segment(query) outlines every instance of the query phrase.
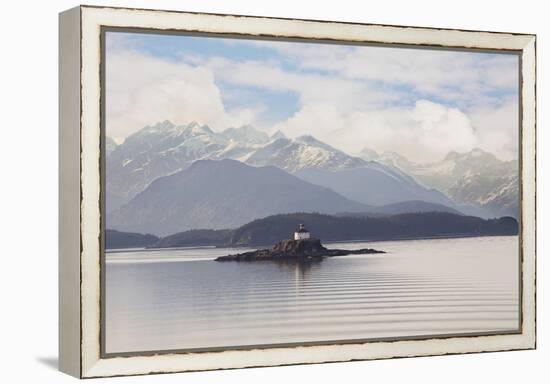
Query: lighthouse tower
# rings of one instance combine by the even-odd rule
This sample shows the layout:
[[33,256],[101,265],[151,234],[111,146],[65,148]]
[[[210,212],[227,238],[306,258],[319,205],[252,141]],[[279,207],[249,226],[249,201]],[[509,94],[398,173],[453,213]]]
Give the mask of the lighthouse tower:
[[303,224],[301,224],[300,223],[299,228],[295,233],[294,231],[294,240],[298,240],[309,239],[310,237],[310,232],[306,229],[305,228]]

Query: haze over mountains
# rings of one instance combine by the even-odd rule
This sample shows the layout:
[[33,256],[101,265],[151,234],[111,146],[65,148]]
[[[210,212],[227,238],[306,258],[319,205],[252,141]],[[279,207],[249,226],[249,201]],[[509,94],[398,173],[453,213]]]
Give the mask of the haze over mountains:
[[119,146],[107,137],[107,226],[111,229],[164,235],[196,228],[220,229],[233,228],[259,218],[275,214],[298,212],[381,214],[377,207],[389,204],[400,204],[399,213],[434,210],[465,213],[485,217],[508,215],[517,217],[517,163],[502,161],[478,149],[466,154],[451,153],[439,164],[415,164],[395,154],[379,154],[366,148],[358,157],[347,154],[311,136],[302,136],[291,140],[279,131],[271,136],[250,126],[231,128],[219,133],[195,122],[178,126],[165,121],[152,126],[147,126],[129,137]]
[[122,230],[163,235],[196,228],[220,229],[237,227],[258,218],[280,213],[305,212],[315,212],[330,213],[367,211],[368,207],[348,199],[327,188],[308,183],[274,166],[253,167],[238,161],[226,159],[217,161],[211,160],[199,160],[188,168],[172,175],[159,178],[127,204],[112,213],[108,218],[109,227]]
[[314,184],[331,188],[337,192],[353,200],[370,205],[383,205],[407,201],[416,200],[453,206],[453,202],[442,193],[434,189],[425,188],[413,179],[396,170],[374,162],[366,166],[335,171],[311,168],[298,171],[295,175]]
[[412,176],[426,186],[435,188],[444,193],[455,203],[461,206],[467,205],[484,209],[487,215],[500,216],[509,215],[517,218],[519,210],[518,180],[519,170],[517,160],[507,161],[500,160],[492,154],[477,148],[465,153],[450,152],[445,158],[438,162],[423,164],[414,163],[395,153],[384,153],[380,155],[370,148],[366,148],[359,154],[363,159],[376,161],[400,169]]
[[[228,129],[222,132],[214,132],[208,127],[194,122],[181,126],[177,126],[167,121],[152,126],[146,127],[132,135],[108,154],[107,165],[107,191],[117,199],[125,203],[140,192],[156,178],[174,173],[186,168],[195,161],[209,159],[213,160],[230,159],[238,160],[256,166],[273,165],[290,172],[310,167],[331,170],[342,169],[367,165],[365,161],[357,157],[352,157],[309,136],[305,136],[293,140],[286,138],[280,131],[271,137],[249,126]],[[117,207],[112,205],[109,210]]]

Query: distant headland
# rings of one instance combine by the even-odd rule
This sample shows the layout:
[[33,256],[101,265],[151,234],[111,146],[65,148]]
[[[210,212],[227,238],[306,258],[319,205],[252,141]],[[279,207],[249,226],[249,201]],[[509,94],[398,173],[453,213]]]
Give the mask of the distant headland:
[[435,238],[447,238],[481,236],[517,236],[519,226],[517,220],[511,217],[487,219],[444,212],[421,212],[374,216],[355,214],[329,215],[305,212],[274,215],[255,220],[240,227],[232,229],[195,229],[177,233],[161,238],[157,236],[123,232],[107,229],[105,245],[107,249],[128,248],[169,248],[210,246],[217,247],[266,247],[285,239],[301,223],[308,223],[309,228],[316,236],[326,242],[357,241],[401,240]]
[[283,240],[274,245],[271,249],[263,249],[236,254],[221,256],[214,260],[219,261],[275,261],[279,260],[284,261],[290,260],[303,261],[318,260],[327,257],[342,256],[354,254],[371,254],[384,253],[384,251],[369,248],[354,250],[328,249],[324,247],[319,239],[313,238],[303,224],[300,224],[299,228],[294,234],[294,239]]

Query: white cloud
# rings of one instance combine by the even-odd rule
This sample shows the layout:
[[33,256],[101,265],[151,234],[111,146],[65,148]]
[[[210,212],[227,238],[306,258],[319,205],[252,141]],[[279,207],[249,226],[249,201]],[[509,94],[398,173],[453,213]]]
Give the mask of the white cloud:
[[477,146],[478,140],[469,117],[458,109],[420,99],[413,107],[398,107],[358,111],[350,113],[342,113],[334,105],[311,104],[304,107],[292,117],[276,127],[292,137],[312,133],[319,139],[351,153],[358,152],[366,146],[379,152],[395,151],[414,161],[425,162],[444,157],[450,150],[467,151]]
[[[517,56],[434,50],[405,49],[308,44],[299,45],[281,42],[239,41],[239,43],[273,48],[287,61],[292,62],[303,70],[282,70],[283,66],[276,62],[236,62],[223,58],[203,60],[202,65],[211,68],[216,77],[232,83],[280,91],[292,91],[299,95],[300,109],[286,121],[279,122],[273,129],[280,129],[290,136],[311,134],[348,152],[359,150],[365,146],[381,151],[396,151],[416,161],[434,161],[443,157],[450,151],[466,151],[479,147],[507,160],[517,154],[517,99],[513,95],[518,85]],[[506,107],[502,106],[504,97],[510,100]]]
[[479,142],[479,147],[485,150],[493,153],[498,157],[505,160],[517,159],[518,155],[519,133],[518,134],[519,120],[519,110],[516,98],[514,98],[497,107],[493,107],[481,106],[472,110],[470,114],[472,122],[477,129],[476,132]]
[[302,106],[312,102],[324,102],[337,104],[340,108],[344,107],[350,111],[360,107],[376,107],[388,102],[397,100],[400,94],[396,91],[386,91],[368,82],[358,82],[352,79],[347,79],[336,76],[320,74],[295,72],[282,69],[278,63],[259,61],[245,61],[239,62],[217,57],[213,59],[203,61],[200,66],[210,69],[218,79],[237,85],[260,88],[272,91],[285,92],[289,91],[298,94]]
[[518,55],[430,49],[384,47],[376,46],[343,46],[313,43],[299,45],[285,42],[252,41],[240,40],[240,44],[259,46],[275,50],[287,60],[304,69],[325,71],[344,79],[381,82],[385,84],[410,87],[412,91],[422,93],[424,97],[435,97],[449,101],[468,103],[499,102],[493,98],[489,98],[487,93],[516,91],[518,84]]
[[168,119],[176,124],[197,121],[218,129],[250,123],[258,112],[258,106],[230,111],[226,110],[222,101],[220,90],[215,83],[215,78],[209,69],[156,57],[130,50],[118,49],[107,54],[106,73],[106,119],[108,135],[114,138],[123,138],[147,125]]
[[[134,46],[129,47],[118,41],[107,57],[107,119],[109,136],[124,137],[146,125],[167,119],[179,124],[195,120],[218,130],[249,123],[261,126],[260,115],[270,105],[251,104],[239,109],[227,110],[222,101],[239,96],[239,87],[278,92],[290,92],[298,97],[297,113],[274,124],[272,130],[280,129],[291,137],[310,134],[349,153],[368,147],[380,152],[393,151],[420,162],[438,160],[451,151],[467,151],[478,146],[506,159],[517,157],[518,119],[517,96],[512,96],[518,85],[517,70],[517,57],[508,55],[478,55],[460,52],[372,47],[363,50],[353,46],[238,41],[234,43],[272,47],[276,53],[261,60],[238,61],[214,55],[203,56],[196,54],[187,55],[179,61],[147,55]],[[232,84],[234,88],[226,89],[218,84]]]

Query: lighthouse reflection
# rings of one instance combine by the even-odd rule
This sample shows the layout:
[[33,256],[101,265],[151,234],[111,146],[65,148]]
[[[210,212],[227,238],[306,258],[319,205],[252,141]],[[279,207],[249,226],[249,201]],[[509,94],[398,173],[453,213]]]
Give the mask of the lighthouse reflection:
[[320,269],[323,258],[313,258],[315,259],[299,260],[273,260],[268,262],[277,266],[280,271],[285,273],[294,277],[295,288],[300,288],[303,283],[307,281],[310,274],[316,270]]

